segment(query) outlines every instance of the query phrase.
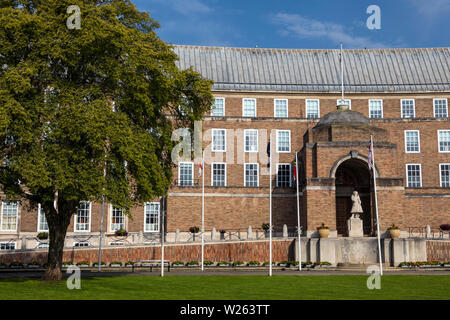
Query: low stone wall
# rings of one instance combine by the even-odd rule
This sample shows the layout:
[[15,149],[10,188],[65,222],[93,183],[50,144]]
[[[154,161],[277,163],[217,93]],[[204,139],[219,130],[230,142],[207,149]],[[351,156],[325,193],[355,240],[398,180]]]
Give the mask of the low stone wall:
[[[267,240],[260,241],[249,241],[231,242],[211,243],[205,244],[204,252],[205,260],[210,260],[214,262],[225,261],[249,261],[254,260],[260,262],[269,261],[269,244]],[[102,250],[102,261],[107,262],[111,262],[118,261],[123,262],[137,260],[155,260],[161,258],[161,246],[142,246],[135,247],[106,248]],[[172,244],[165,246],[165,259],[172,261],[182,261],[184,262],[201,260],[201,245],[197,243],[193,244],[176,245]],[[18,261],[26,264],[31,262],[36,261],[42,264],[47,261],[47,250],[35,250],[37,251],[13,252],[0,254],[0,263],[4,263],[8,264],[14,261]],[[64,251],[63,261],[72,261],[75,263],[82,261],[87,261],[91,263],[98,262],[98,248],[76,248]],[[283,261],[294,260],[295,257],[293,239],[285,240],[273,240],[273,261]]]
[[446,261],[450,261],[450,241],[434,240],[428,240],[426,245],[427,255],[427,261],[439,261],[441,262]]

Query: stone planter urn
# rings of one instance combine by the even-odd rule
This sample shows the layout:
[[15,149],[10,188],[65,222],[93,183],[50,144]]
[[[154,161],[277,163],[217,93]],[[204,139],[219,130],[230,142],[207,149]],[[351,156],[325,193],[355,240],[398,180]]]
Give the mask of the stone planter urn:
[[328,238],[329,236],[330,230],[328,229],[319,229],[318,231],[320,238]]
[[398,239],[400,236],[400,229],[391,229],[389,230],[390,236],[393,239]]

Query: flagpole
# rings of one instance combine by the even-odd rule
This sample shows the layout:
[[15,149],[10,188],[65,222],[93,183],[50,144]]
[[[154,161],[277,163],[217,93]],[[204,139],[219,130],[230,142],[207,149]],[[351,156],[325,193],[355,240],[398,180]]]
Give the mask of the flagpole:
[[383,275],[382,259],[381,252],[381,243],[380,236],[379,221],[378,208],[377,197],[376,186],[375,165],[375,161],[373,143],[373,138],[371,134],[371,139],[370,143],[372,162],[373,181],[374,185],[374,195],[375,201],[376,217],[377,231],[378,249],[379,259],[380,271],[380,275]]
[[[270,181],[269,190],[270,213],[269,230],[269,276],[272,276],[272,170],[271,151],[270,149],[269,160],[269,183]],[[270,142],[270,138],[269,141],[269,147],[271,148]]]
[[164,225],[165,207],[165,198],[163,195],[162,200],[162,204],[161,227],[161,277],[165,276],[164,275],[164,231]]
[[202,153],[201,167],[202,166],[201,172],[202,176],[202,230],[201,239],[202,243],[201,248],[201,270],[204,271],[204,150]]
[[298,236],[298,247],[299,271],[303,270],[302,269],[301,262],[301,236],[300,217],[299,197],[299,186],[298,171],[299,173],[298,166],[298,152],[296,152],[296,164],[295,162],[296,168],[296,182],[297,202],[297,216],[298,224],[297,228]]

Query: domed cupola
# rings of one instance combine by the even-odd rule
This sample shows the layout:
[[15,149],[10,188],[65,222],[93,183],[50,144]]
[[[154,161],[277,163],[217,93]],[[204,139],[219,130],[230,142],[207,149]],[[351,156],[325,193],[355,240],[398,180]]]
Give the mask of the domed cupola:
[[370,125],[369,119],[359,112],[350,110],[347,105],[338,105],[336,111],[326,114],[317,124],[314,128],[315,129],[334,126],[335,125]]

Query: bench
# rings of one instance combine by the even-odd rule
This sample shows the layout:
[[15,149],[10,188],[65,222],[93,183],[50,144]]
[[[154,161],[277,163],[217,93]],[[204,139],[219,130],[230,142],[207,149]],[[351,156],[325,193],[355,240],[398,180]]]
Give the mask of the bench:
[[[153,267],[160,267],[161,263],[161,260],[136,260],[134,261],[133,262],[132,270],[134,273],[135,264],[137,263],[144,264],[148,264],[150,269],[149,270],[151,273]],[[164,267],[167,266],[168,268],[169,273],[170,271],[170,261],[168,260],[164,260]]]

